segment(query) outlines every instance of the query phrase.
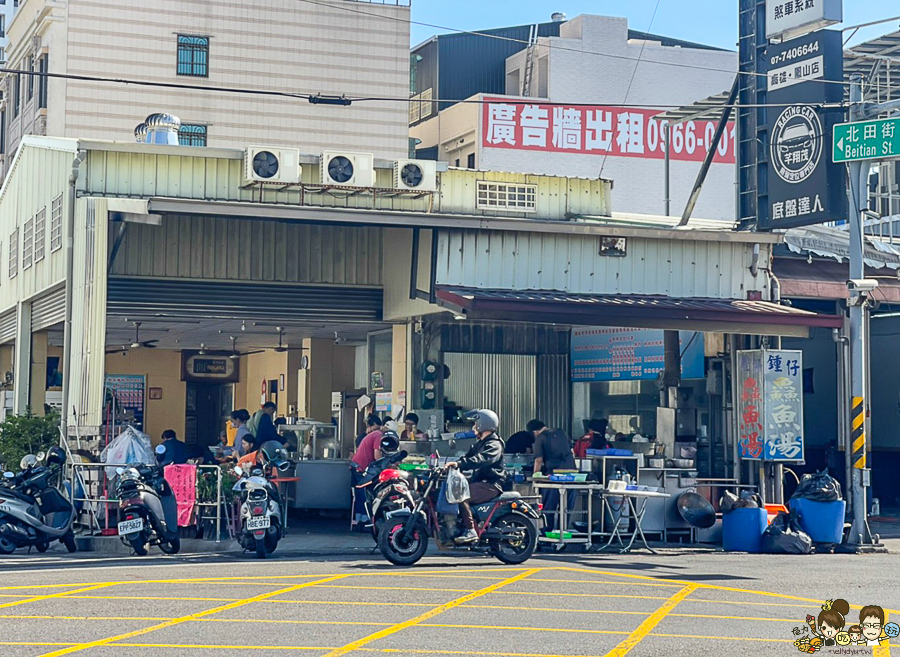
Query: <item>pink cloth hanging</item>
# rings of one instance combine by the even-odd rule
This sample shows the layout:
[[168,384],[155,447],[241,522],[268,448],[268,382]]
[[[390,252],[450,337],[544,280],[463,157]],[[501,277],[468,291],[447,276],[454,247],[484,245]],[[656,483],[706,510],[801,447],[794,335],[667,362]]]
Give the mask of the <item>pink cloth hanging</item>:
[[193,518],[196,502],[197,466],[185,464],[175,465],[165,465],[164,472],[164,477],[173,490],[177,502],[178,518],[178,527],[185,527],[193,525]]

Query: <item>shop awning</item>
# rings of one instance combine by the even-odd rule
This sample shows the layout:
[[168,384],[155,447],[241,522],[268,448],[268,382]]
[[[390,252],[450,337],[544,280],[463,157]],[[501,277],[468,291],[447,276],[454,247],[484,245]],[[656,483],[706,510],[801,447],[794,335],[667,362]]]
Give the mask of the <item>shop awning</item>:
[[[781,285],[781,294],[783,298],[794,298],[840,300],[850,298],[847,286],[848,268],[846,263],[816,260],[811,263],[804,259],[788,258],[774,258],[773,270]],[[900,282],[893,270],[885,268],[875,269],[867,267],[865,277],[877,280],[879,284],[871,296],[877,301],[894,304],[900,302]]]
[[763,301],[686,298],[632,295],[577,295],[554,291],[520,291],[438,287],[436,292],[438,300],[446,306],[474,319],[487,319],[582,325],[620,326],[805,337],[812,327],[838,328],[843,325],[842,317],[814,313]]

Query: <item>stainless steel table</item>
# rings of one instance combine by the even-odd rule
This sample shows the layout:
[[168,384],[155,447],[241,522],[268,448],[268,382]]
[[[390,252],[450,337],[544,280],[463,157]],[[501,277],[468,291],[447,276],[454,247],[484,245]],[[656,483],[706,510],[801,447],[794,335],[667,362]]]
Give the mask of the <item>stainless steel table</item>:
[[[652,498],[663,499],[671,497],[670,493],[663,493],[652,491],[624,490],[616,490],[602,489],[602,496],[603,502],[609,509],[614,518],[612,531],[609,539],[605,544],[598,548],[598,551],[608,548],[612,545],[613,541],[618,539],[619,544],[623,546],[618,552],[623,553],[629,552],[638,536],[646,549],[653,554],[658,554],[648,545],[642,529],[642,523],[646,508],[647,500]],[[624,542],[620,526],[625,509],[629,510],[629,514],[634,520],[635,526],[627,545]],[[624,498],[626,504],[620,504],[617,513],[613,514],[613,506],[609,502],[609,498]]]
[[[559,521],[559,539],[545,536],[539,536],[539,542],[555,544],[561,546],[569,544],[583,544],[586,549],[592,545],[593,512],[593,500],[594,494],[605,490],[603,486],[597,483],[577,482],[556,482],[545,479],[538,479],[533,481],[533,487],[539,494],[541,489],[555,489],[560,492],[559,497],[558,515]],[[577,532],[567,529],[567,521],[572,512],[568,507],[568,491],[575,491],[586,496],[587,532]],[[566,539],[563,534],[569,530],[573,537]]]

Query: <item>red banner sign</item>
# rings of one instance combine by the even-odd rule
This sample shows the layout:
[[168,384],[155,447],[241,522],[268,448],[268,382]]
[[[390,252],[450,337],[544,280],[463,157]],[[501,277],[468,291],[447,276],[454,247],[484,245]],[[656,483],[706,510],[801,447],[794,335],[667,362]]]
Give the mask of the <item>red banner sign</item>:
[[[664,127],[666,121],[657,119],[660,110],[596,106],[571,106],[536,104],[487,98],[483,109],[482,146],[489,148],[604,155],[650,159],[664,159],[666,150]],[[670,155],[673,160],[702,162],[715,135],[716,121],[690,121],[672,126]],[[714,163],[735,163],[736,133],[734,122],[730,122],[718,144]]]

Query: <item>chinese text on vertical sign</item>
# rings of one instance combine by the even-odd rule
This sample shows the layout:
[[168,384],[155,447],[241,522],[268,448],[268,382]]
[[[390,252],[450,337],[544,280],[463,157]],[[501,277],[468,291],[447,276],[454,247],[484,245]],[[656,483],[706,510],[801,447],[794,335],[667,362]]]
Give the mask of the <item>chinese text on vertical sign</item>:
[[[483,111],[483,147],[603,155],[655,159],[664,159],[666,150],[664,127],[667,122],[654,118],[661,113],[657,110],[596,106],[580,106],[574,107],[508,102],[488,98]],[[691,121],[671,127],[671,158],[675,160],[702,162],[713,139],[716,127],[716,121]],[[725,133],[717,145],[714,163],[735,163],[735,126],[730,122]]]

